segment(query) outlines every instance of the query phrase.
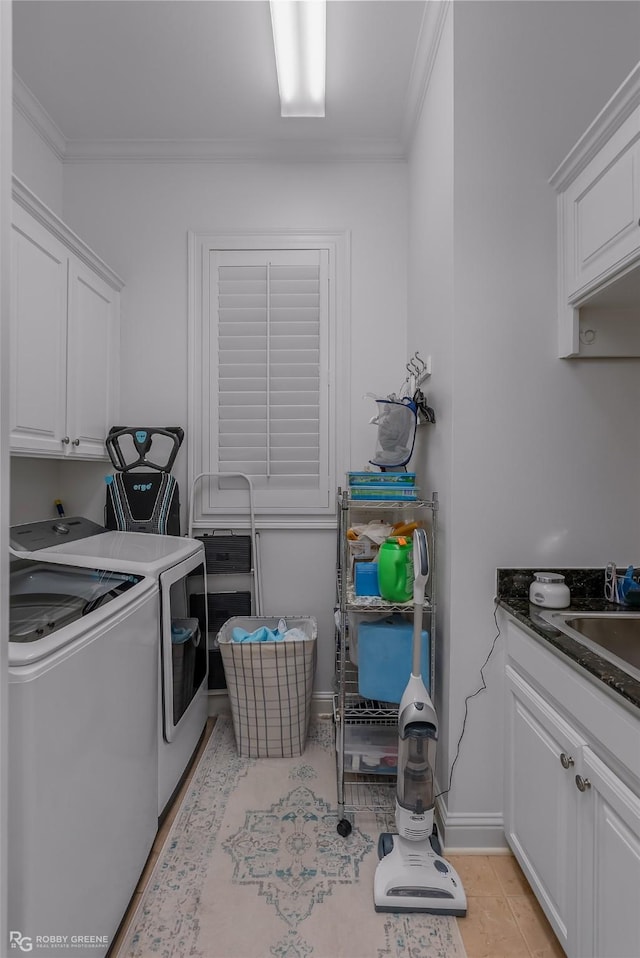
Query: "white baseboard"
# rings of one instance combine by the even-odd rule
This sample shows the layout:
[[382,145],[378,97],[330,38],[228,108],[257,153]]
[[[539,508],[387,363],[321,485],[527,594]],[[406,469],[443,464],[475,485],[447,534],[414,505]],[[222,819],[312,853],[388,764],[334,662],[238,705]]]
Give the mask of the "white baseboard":
[[313,694],[312,701],[312,716],[316,719],[333,719],[333,709],[334,695],[330,692],[318,692]]
[[208,716],[225,715],[230,715],[231,713],[228,694],[226,690],[208,690]]
[[443,837],[442,846],[448,854],[510,854],[504,831],[504,823],[502,814],[467,813],[463,814],[448,813],[439,803],[438,818]]
[[462,856],[469,857],[471,856],[514,857],[512,850],[508,847],[465,848],[451,847],[445,847],[443,851],[443,856]]

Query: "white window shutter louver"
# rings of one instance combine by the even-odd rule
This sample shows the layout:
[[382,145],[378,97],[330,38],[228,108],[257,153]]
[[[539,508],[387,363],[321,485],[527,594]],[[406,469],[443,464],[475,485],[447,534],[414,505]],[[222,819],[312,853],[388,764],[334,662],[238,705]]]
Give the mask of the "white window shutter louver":
[[[204,469],[221,473],[243,473],[251,477],[257,504],[270,511],[327,506],[329,461],[328,444],[329,392],[328,254],[326,250],[244,250],[209,251],[209,411],[209,465]],[[218,499],[238,485],[231,479],[219,481]]]

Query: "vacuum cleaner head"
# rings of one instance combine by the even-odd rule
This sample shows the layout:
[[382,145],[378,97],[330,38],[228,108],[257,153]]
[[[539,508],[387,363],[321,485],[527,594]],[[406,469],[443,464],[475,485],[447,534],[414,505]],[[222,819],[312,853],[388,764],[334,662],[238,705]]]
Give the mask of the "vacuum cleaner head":
[[467,899],[460,879],[452,865],[435,852],[430,841],[416,843],[395,835],[386,833],[380,836],[378,853],[383,856],[377,865],[374,881],[374,906],[376,912],[421,912],[440,915],[467,916]]

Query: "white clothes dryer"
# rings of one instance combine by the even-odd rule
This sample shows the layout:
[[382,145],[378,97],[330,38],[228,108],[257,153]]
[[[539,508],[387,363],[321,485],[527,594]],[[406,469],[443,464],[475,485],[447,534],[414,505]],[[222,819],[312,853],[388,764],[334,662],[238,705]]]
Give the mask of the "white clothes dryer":
[[201,618],[192,616],[190,598],[192,592],[206,592],[205,555],[202,543],[192,538],[131,532],[109,531],[85,518],[75,517],[27,524],[11,528],[11,546],[14,554],[32,556],[48,562],[87,568],[98,568],[148,577],[156,582],[157,620],[160,642],[157,660],[158,702],[157,709],[158,755],[157,810],[160,819],[177,790],[206,725],[208,710],[208,671],[206,601],[197,603]]

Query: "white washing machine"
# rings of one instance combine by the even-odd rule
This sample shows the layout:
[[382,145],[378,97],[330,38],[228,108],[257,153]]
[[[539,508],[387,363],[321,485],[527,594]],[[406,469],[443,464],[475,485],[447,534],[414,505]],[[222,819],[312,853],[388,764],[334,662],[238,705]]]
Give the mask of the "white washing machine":
[[98,958],[106,953],[124,913],[154,841],[157,825],[157,684],[155,672],[158,654],[157,584],[153,578],[37,561],[13,560],[10,574],[8,820],[8,922],[12,948],[31,950],[43,956],[58,956],[64,946],[78,954]]
[[162,816],[179,785],[206,725],[208,710],[208,670],[206,601],[194,605],[200,612],[201,619],[191,612],[191,593],[206,593],[205,556],[203,544],[192,538],[131,532],[110,531],[81,517],[24,524],[11,528],[11,546],[14,554],[33,557],[52,563],[92,569],[97,568],[152,578],[156,584],[157,619],[156,630],[160,639],[159,655],[155,658],[158,688],[157,705],[157,815]]

